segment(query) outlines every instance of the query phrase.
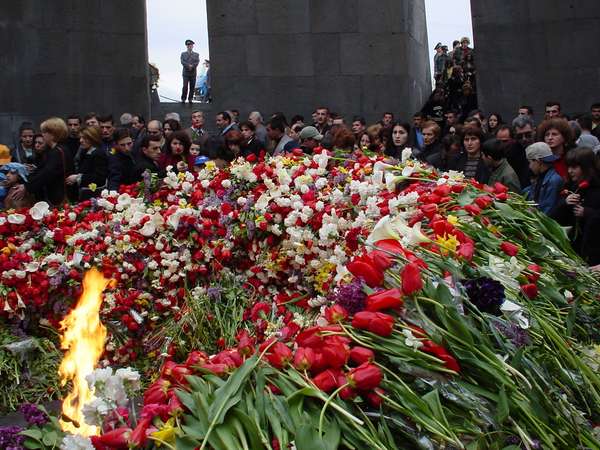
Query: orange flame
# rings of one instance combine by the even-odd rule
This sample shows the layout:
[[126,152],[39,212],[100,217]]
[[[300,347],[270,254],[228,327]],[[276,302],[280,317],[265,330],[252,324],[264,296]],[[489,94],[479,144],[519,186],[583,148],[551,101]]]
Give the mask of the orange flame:
[[85,377],[93,372],[103,352],[107,332],[100,320],[99,313],[103,298],[102,294],[110,281],[104,278],[101,272],[93,268],[85,274],[83,281],[84,291],[76,306],[60,324],[60,330],[64,331],[61,341],[61,347],[66,353],[59,368],[59,373],[62,385],[72,380],[73,389],[63,401],[63,418],[60,422],[63,430],[83,436],[92,436],[98,433],[97,427],[88,425],[84,422],[83,411],[83,406],[94,398],[93,394],[89,388]]

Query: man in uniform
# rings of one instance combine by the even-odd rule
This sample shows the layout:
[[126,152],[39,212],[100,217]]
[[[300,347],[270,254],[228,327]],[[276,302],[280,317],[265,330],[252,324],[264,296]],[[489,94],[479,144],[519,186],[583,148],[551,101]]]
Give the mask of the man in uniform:
[[187,50],[181,54],[181,63],[183,67],[182,73],[183,81],[183,85],[181,99],[181,103],[185,102],[187,96],[189,103],[192,103],[196,81],[196,71],[200,60],[199,58],[199,54],[193,51],[194,42],[188,38],[185,43]]

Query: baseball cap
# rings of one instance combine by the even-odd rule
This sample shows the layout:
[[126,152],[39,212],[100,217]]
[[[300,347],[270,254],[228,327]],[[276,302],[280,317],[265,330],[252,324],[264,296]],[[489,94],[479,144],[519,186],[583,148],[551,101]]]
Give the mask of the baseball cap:
[[318,141],[322,140],[323,139],[323,135],[319,133],[317,129],[313,126],[306,126],[300,131],[299,135],[300,139],[304,140],[305,139],[314,139]]
[[2,165],[7,164],[11,162],[10,149],[5,145],[0,144],[0,165]]
[[200,165],[204,164],[210,160],[207,156],[201,155],[199,156],[197,156],[195,160],[194,165]]
[[186,46],[192,44],[192,45],[196,43],[190,39],[187,39],[185,42],[185,44]]
[[532,144],[526,148],[526,158],[529,160],[542,160],[543,162],[550,163],[555,161],[560,158],[554,155],[550,147],[544,142],[537,142]]

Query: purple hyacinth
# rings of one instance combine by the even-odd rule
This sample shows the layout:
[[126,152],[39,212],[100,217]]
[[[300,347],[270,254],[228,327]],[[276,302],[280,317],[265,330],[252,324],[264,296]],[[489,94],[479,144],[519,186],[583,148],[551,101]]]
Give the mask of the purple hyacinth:
[[520,348],[530,344],[531,342],[530,337],[527,331],[515,324],[511,323],[496,322],[494,325],[499,332],[503,334],[506,338],[510,340],[516,348]]
[[214,302],[219,302],[221,299],[221,288],[214,286],[216,287],[211,287],[207,288],[207,296]]
[[365,306],[366,295],[363,291],[363,281],[356,279],[354,281],[348,284],[338,287],[332,295],[331,294],[329,299],[344,307],[349,313],[353,314],[363,310]]
[[473,304],[481,311],[496,315],[501,315],[500,307],[504,300],[504,287],[497,281],[486,277],[482,277],[471,280],[467,280],[463,283],[470,301]]
[[13,450],[24,450],[23,444],[25,439],[25,437],[19,434],[23,429],[17,426],[6,426],[4,427],[0,427],[0,449]]
[[36,425],[41,426],[48,422],[48,416],[34,404],[28,403],[21,404],[19,409],[22,414],[29,425]]

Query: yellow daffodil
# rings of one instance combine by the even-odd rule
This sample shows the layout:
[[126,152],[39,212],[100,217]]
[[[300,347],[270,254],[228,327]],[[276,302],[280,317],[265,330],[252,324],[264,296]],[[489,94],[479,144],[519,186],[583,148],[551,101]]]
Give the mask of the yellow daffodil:
[[440,247],[442,254],[446,255],[449,253],[455,253],[460,243],[455,235],[450,235],[444,234],[444,236],[438,236],[436,242]]

